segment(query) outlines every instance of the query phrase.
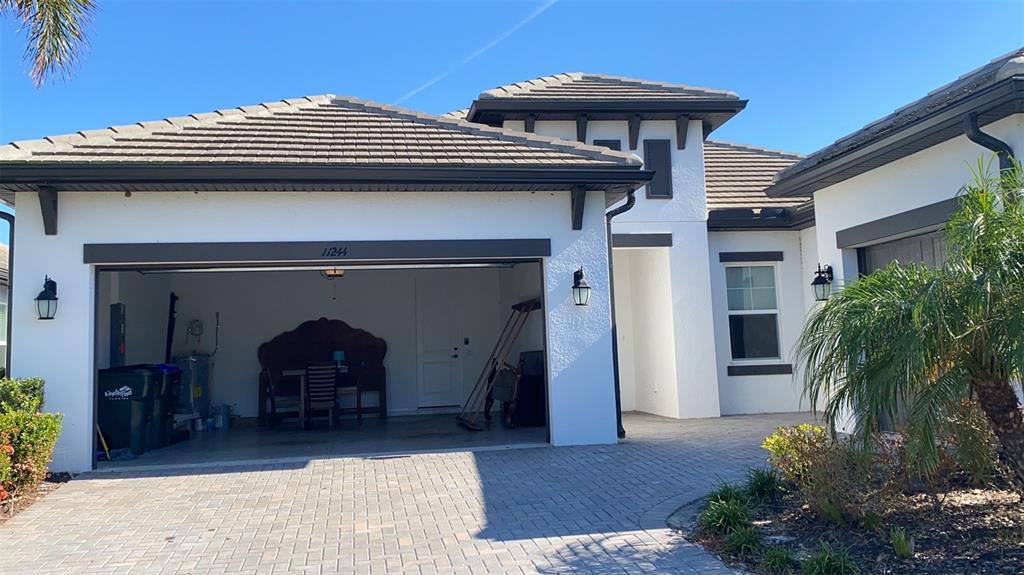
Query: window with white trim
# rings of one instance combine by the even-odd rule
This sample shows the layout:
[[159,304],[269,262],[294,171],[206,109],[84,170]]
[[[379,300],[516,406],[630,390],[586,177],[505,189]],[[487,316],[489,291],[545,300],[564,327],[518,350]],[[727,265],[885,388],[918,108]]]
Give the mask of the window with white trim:
[[730,265],[726,267],[726,280],[731,352],[734,360],[780,359],[779,328],[775,265]]

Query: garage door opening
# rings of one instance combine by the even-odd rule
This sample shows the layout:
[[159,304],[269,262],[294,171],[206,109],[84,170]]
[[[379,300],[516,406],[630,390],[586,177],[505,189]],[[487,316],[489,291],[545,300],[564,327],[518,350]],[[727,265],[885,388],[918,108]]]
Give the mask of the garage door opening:
[[541,262],[522,260],[298,267],[192,268],[184,267],[103,269],[97,272],[96,313],[96,407],[98,467],[169,465],[252,459],[332,456],[545,443],[548,439],[543,309],[532,313],[508,353],[505,367],[517,369],[515,394],[499,397],[481,431],[469,431],[455,421],[485,366],[515,304],[542,296]]

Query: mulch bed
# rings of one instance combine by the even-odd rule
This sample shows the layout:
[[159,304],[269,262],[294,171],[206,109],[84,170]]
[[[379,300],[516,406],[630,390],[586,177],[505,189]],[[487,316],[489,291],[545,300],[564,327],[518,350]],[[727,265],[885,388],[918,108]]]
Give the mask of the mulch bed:
[[[904,496],[885,518],[879,533],[857,526],[842,527],[818,517],[788,493],[779,504],[760,507],[755,518],[755,525],[762,529],[768,543],[784,546],[794,550],[798,559],[806,558],[822,541],[847,548],[863,574],[1024,574],[1024,504],[1019,493],[1004,487],[973,488],[960,484],[937,495],[916,494]],[[720,540],[705,536],[696,527],[696,517],[703,504],[694,504],[680,509],[669,522],[671,526],[681,529],[688,538],[707,547],[732,566],[755,573],[766,573],[758,566],[723,555]],[[889,540],[889,529],[902,526],[915,540],[915,556],[906,562],[895,557]]]
[[33,491],[20,495],[13,501],[5,501],[0,504],[0,526],[11,519],[16,515],[29,507],[34,503],[57,489],[72,478],[72,475],[67,473],[49,473],[44,481]]

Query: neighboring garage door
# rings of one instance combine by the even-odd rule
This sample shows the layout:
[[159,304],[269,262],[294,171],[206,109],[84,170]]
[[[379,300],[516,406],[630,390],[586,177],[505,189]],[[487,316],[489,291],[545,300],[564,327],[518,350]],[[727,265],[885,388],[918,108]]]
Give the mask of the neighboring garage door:
[[862,274],[869,274],[884,267],[892,261],[897,261],[901,263],[923,263],[932,267],[937,267],[943,265],[947,259],[946,244],[944,230],[935,231],[910,237],[860,248],[860,270]]

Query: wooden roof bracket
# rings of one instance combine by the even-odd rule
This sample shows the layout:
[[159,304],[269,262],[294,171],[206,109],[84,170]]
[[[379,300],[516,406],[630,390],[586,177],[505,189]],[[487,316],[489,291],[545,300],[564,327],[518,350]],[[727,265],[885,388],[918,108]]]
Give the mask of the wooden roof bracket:
[[681,150],[685,149],[688,127],[690,119],[690,116],[686,115],[681,115],[676,118],[676,137],[677,149]]
[[40,185],[38,188],[38,195],[44,228],[45,235],[57,235],[58,209],[58,193],[55,187],[47,185]]
[[641,118],[641,114],[633,114],[628,120],[628,126],[629,148],[631,150],[636,150],[638,145]]
[[536,114],[528,114],[524,119],[524,131],[528,133],[534,133],[535,129],[536,118]]
[[588,116],[585,114],[581,114],[576,116],[576,121],[577,141],[582,143],[586,143]]
[[585,203],[587,193],[585,186],[577,185],[572,188],[570,196],[570,205],[572,226],[572,230],[581,230],[582,226]]

